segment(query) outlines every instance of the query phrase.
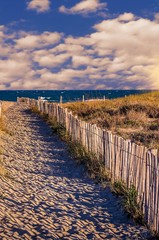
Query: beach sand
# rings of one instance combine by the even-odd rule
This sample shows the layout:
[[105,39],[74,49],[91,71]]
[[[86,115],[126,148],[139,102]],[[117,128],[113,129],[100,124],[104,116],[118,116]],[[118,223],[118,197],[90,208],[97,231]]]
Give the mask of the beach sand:
[[0,239],[57,239],[75,239],[92,239],[96,240],[105,239],[146,239],[150,232],[144,227],[135,225],[130,219],[128,219],[121,206],[121,200],[112,194],[109,187],[104,189],[99,185],[94,183],[87,175],[82,166],[77,166],[75,162],[68,154],[65,144],[59,140],[57,136],[52,134],[50,127],[35,114],[30,112],[26,106],[18,105],[15,103],[7,107],[5,112],[7,128],[9,132],[8,134],[4,133],[0,136],[3,142],[4,153],[3,158],[5,165],[9,172],[9,178],[0,175],[1,196],[0,199]]

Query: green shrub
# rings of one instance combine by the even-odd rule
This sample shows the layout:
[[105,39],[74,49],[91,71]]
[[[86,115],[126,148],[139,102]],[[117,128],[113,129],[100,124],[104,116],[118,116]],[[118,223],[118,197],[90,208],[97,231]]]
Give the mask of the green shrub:
[[121,181],[115,181],[113,184],[112,189],[114,193],[118,195],[123,196],[123,205],[125,210],[128,214],[135,222],[144,224],[143,215],[140,207],[138,202],[137,201],[137,192],[135,187],[133,186],[132,186],[128,189],[127,189],[125,184]]
[[142,212],[137,201],[137,197],[138,195],[135,187],[133,186],[131,186],[128,190],[125,196],[124,203],[124,207],[126,211],[130,216],[131,217],[133,218],[135,222],[144,224],[143,216]]

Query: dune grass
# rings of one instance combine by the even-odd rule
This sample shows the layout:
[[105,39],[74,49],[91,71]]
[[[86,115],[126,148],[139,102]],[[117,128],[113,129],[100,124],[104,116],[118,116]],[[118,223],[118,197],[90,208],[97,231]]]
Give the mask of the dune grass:
[[138,196],[137,192],[134,186],[133,185],[129,188],[127,188],[124,182],[120,181],[117,181],[112,184],[112,192],[115,193],[115,194],[123,197],[122,200],[123,206],[125,210],[129,217],[133,219],[135,221],[133,222],[139,223],[143,225],[145,225],[144,217],[140,206],[137,200],[137,196]]
[[159,90],[154,92],[150,92],[145,94],[128,96],[124,98],[113,99],[111,100],[107,99],[104,101],[95,101],[67,103],[61,106],[66,107],[81,119],[90,123],[95,124],[102,128],[110,130],[115,134],[119,135],[126,139],[130,139],[139,144],[143,144],[149,148],[155,148],[159,149]]
[[[0,176],[6,177],[10,177],[8,170],[5,168],[3,160],[3,147],[2,134],[7,134],[12,135],[12,133],[7,129],[6,122],[6,118],[5,113],[7,110],[11,105],[11,103],[5,102],[3,102],[2,105],[2,116],[0,118]],[[1,198],[1,193],[0,196]]]

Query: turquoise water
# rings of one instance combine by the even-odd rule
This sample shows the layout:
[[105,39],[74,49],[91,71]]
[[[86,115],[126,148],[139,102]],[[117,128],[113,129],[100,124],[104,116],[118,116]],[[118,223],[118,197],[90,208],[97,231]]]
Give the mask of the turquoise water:
[[101,99],[105,97],[110,99],[115,98],[122,97],[134,94],[139,94],[147,92],[150,92],[147,90],[62,90],[30,90],[8,91],[4,90],[0,90],[0,100],[11,101],[16,101],[17,97],[27,97],[31,98],[38,99],[39,96],[44,97],[46,100],[54,102],[59,102],[60,100],[60,96],[62,96],[62,98],[63,102],[74,101],[81,101],[84,95],[85,100],[92,99],[96,98],[95,99],[99,98]]

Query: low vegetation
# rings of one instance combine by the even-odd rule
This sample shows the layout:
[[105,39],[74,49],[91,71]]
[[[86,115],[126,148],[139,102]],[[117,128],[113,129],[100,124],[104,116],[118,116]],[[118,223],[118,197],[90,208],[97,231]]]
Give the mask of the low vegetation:
[[9,107],[13,106],[15,103],[13,102],[8,102],[6,101],[5,103],[5,100],[2,104],[2,116],[0,118],[0,132],[2,132],[6,133],[10,135],[13,135],[13,132],[10,130],[8,128],[6,124],[6,117],[5,113]]
[[149,148],[155,148],[159,149],[159,91],[154,92],[150,92],[145,94],[128,96],[124,98],[113,99],[111,100],[107,99],[104,101],[93,101],[81,102],[69,103],[63,104],[63,107],[66,107],[81,119],[85,121],[89,122],[93,124],[97,124],[99,127],[104,128],[110,130],[115,134],[119,135],[126,139],[131,139],[138,144],[143,144]]
[[8,132],[5,122],[5,116],[2,116],[0,119],[0,131],[3,132],[8,133]]
[[[4,165],[3,160],[3,149],[2,145],[3,145],[1,138],[1,135],[4,133],[8,133],[8,131],[5,124],[5,120],[4,109],[1,110],[3,110],[3,114],[0,118],[0,176],[8,177],[9,175],[8,171],[7,170]],[[1,198],[1,193],[0,196]]]
[[120,181],[116,181],[118,182],[114,182],[112,186],[112,191],[116,194],[122,196],[123,196],[123,205],[125,210],[131,218],[133,218],[134,221],[141,224],[145,224],[144,222],[144,218],[140,207],[138,202],[137,201],[137,197],[138,195],[136,190],[134,186],[131,186],[128,190],[126,187],[124,183]]
[[68,145],[69,147],[69,151],[74,158],[77,162],[79,164],[83,164],[86,168],[86,169],[89,174],[89,176],[97,182],[99,182],[103,184],[104,185],[106,181],[109,181],[110,179],[110,172],[105,168],[104,163],[101,162],[100,159],[97,158],[96,155],[90,152],[87,152],[85,148],[78,142],[74,142],[70,141]]

